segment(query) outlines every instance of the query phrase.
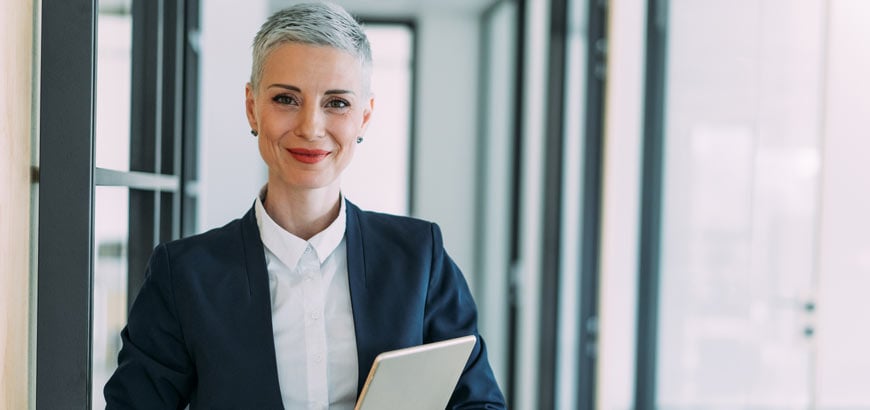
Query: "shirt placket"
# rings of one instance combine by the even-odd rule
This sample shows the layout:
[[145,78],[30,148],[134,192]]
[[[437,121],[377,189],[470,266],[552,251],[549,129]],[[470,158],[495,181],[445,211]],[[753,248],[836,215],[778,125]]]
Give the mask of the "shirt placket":
[[304,251],[299,263],[299,270],[303,279],[302,288],[305,323],[306,369],[308,384],[308,409],[327,409],[328,405],[326,342],[326,330],[323,318],[324,302],[323,280],[320,263],[314,248],[309,244]]

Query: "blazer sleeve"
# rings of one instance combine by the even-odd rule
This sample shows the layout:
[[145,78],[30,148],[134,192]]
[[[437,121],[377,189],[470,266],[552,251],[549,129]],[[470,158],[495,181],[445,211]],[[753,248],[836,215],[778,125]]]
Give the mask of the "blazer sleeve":
[[195,378],[194,367],[186,349],[172,289],[169,255],[165,245],[161,245],[156,248],[149,261],[144,282],[128,316],[128,323],[121,333],[123,345],[118,358],[118,367],[105,386],[104,393],[108,409],[182,409],[187,405]]
[[489,364],[485,342],[477,331],[477,310],[469,289],[462,273],[444,250],[441,232],[437,225],[432,224],[433,247],[432,252],[433,257],[424,318],[424,326],[427,342],[474,334],[478,340],[448,404],[447,409],[506,409],[505,401]]

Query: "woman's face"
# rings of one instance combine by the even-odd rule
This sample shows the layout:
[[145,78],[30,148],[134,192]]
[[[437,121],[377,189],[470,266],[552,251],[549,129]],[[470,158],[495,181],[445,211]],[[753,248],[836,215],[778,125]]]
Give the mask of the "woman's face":
[[250,83],[246,88],[246,111],[251,128],[259,133],[258,142],[260,154],[268,166],[270,184],[278,183],[293,191],[339,186],[341,174],[353,157],[357,137],[363,135],[373,109],[373,100],[363,86],[363,68],[359,60],[349,53],[330,47],[288,43],[277,47],[266,57],[258,90],[253,90]]

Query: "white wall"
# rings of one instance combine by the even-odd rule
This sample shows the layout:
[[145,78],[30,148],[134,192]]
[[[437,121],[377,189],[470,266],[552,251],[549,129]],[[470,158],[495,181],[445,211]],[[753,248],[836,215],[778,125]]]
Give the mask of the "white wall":
[[[466,275],[470,276],[475,252],[474,237],[474,187],[476,167],[477,109],[478,34],[479,21],[476,15],[459,15],[451,12],[433,11],[421,15],[418,20],[417,109],[416,143],[413,166],[415,170],[414,193],[414,216],[434,221],[441,225],[447,250]],[[469,276],[468,281],[473,284],[474,278]]]
[[251,136],[245,113],[244,88],[249,79],[251,63],[251,43],[258,29],[267,16],[266,0],[247,2],[243,5],[229,0],[209,0],[202,3],[201,35],[200,39],[201,61],[200,106],[199,207],[198,224],[200,231],[220,226],[231,220],[239,217],[251,206],[256,195],[266,180],[266,170],[259,155],[256,139]]

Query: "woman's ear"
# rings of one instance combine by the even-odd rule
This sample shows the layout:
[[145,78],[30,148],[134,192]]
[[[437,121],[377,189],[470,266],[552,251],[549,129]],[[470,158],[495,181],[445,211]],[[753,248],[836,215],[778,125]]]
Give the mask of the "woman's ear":
[[357,134],[364,135],[370,120],[373,111],[374,105],[374,95],[370,93],[370,96],[364,108],[362,122],[360,132]]
[[256,131],[259,132],[258,122],[255,113],[255,97],[254,92],[252,88],[251,83],[247,83],[245,87],[245,98],[246,114],[252,131]]

